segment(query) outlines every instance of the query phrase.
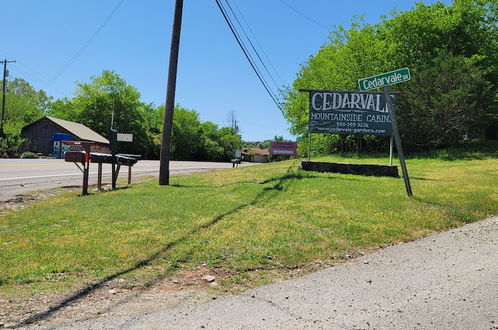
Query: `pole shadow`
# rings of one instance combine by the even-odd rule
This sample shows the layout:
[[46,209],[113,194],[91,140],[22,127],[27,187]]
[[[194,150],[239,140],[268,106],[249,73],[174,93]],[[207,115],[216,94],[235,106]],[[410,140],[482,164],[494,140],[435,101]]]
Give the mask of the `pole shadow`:
[[[16,328],[27,326],[36,322],[44,320],[48,318],[64,308],[72,304],[90,294],[96,290],[103,287],[109,282],[121,276],[147,266],[152,262],[179,244],[184,242],[198,233],[211,227],[223,219],[242,210],[247,207],[256,205],[272,191],[280,192],[285,191],[284,186],[284,182],[297,178],[290,173],[296,165],[295,161],[287,170],[286,174],[269,182],[278,181],[273,187],[267,187],[257,194],[251,202],[240,205],[226,212],[215,217],[209,221],[196,227],[182,237],[165,245],[164,247],[147,258],[136,263],[132,266],[108,276],[78,291],[58,304],[49,308],[45,311],[33,315],[14,326]],[[153,282],[156,283],[165,277],[160,276]]]

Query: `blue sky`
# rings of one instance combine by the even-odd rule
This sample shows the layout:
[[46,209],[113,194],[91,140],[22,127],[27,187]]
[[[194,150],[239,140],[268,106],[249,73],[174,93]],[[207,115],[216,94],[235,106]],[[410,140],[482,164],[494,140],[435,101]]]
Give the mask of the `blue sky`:
[[[17,63],[9,64],[11,78],[21,77],[27,80],[37,89],[42,89],[55,98],[72,95],[75,82],[87,82],[92,75],[98,75],[105,69],[114,70],[141,93],[143,102],[164,103],[174,0],[125,0],[110,20],[75,61],[54,80],[53,78],[87,41],[121,0],[17,0],[2,1],[0,27],[2,34],[0,58],[17,59]],[[235,110],[244,140],[253,141],[269,139],[276,135],[292,138],[288,130],[288,124],[262,86],[249,65],[222,17],[214,0],[185,0],[177,87],[176,102],[199,112],[201,118],[224,126],[228,111]],[[308,17],[298,14],[279,0],[229,0],[238,6],[262,48],[276,70],[270,69],[278,85],[290,85],[301,65],[326,42],[329,31],[325,28],[340,25],[348,26],[355,15],[364,15],[367,22],[378,23],[382,14],[388,14],[392,9],[405,10],[413,8],[415,0],[363,0],[349,1],[327,0],[284,0]],[[429,4],[435,1],[422,1]]]

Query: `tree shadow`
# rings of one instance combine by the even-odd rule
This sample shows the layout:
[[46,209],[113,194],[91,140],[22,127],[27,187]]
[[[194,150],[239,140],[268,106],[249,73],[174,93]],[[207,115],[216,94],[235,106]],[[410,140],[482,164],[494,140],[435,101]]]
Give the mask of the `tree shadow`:
[[170,185],[171,187],[180,188],[221,188],[230,186],[234,186],[240,184],[259,184],[259,182],[246,180],[247,181],[242,181],[218,185],[186,185],[178,183],[174,183]]
[[[17,324],[14,328],[23,327],[48,318],[64,308],[72,304],[90,294],[96,290],[103,287],[109,282],[119,277],[149,265],[152,262],[176,246],[186,241],[198,233],[211,227],[223,219],[242,210],[244,208],[258,204],[261,200],[267,196],[269,192],[274,191],[280,192],[284,190],[284,182],[295,178],[291,173],[297,162],[294,162],[287,170],[286,174],[269,182],[277,181],[275,185],[271,187],[267,187],[257,194],[253,200],[247,203],[238,206],[226,212],[215,217],[207,222],[196,227],[182,237],[167,244],[161,249],[147,258],[136,263],[132,266],[108,276],[79,290],[75,293],[56,305],[51,307],[44,311],[31,316]],[[155,279],[154,283],[156,283],[165,277],[161,276]]]
[[419,177],[410,176],[410,179],[421,181],[441,181],[436,179],[431,179],[427,178]]

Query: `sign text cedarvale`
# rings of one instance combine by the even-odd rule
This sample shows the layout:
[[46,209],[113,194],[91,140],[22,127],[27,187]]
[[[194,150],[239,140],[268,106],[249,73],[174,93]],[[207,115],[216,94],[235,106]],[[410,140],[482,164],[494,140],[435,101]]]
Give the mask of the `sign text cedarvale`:
[[[310,91],[309,132],[316,133],[349,134],[380,135],[392,135],[392,127],[390,115],[387,111],[386,102],[384,93],[366,93],[346,91]],[[391,95],[393,106],[395,109],[396,100],[394,95]]]

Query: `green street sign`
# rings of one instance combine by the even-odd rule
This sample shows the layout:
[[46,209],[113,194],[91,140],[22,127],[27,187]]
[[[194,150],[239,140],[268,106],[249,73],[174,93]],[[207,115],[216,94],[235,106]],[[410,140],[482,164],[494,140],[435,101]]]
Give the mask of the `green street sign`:
[[411,80],[409,68],[404,68],[393,71],[365,78],[359,79],[358,83],[360,91],[366,91],[379,88],[404,82]]

